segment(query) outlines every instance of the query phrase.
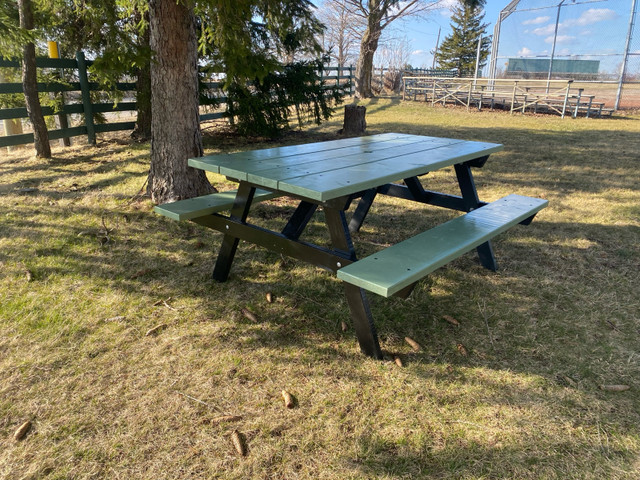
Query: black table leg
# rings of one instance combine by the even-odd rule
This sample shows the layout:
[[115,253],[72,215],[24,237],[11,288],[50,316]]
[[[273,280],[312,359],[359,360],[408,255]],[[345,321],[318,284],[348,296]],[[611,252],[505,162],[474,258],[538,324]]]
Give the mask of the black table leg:
[[427,204],[426,193],[422,185],[417,177],[411,177],[403,180],[405,184],[409,190],[414,200]]
[[296,240],[300,238],[301,235],[317,209],[317,205],[306,201],[301,201],[287,224],[282,231],[282,234],[288,238]]
[[[345,283],[345,292],[356,334],[361,350],[364,354],[377,359],[383,358],[368,301],[364,290],[356,286]],[[349,254],[354,261],[356,257],[343,209],[325,206],[324,210],[326,221],[330,235],[333,248]]]
[[358,232],[362,225],[377,194],[377,189],[373,188],[366,191],[366,192],[360,200],[351,220],[349,224],[349,231],[352,233]]
[[358,342],[361,350],[364,354],[379,360],[383,358],[371,312],[367,298],[364,290],[351,284],[345,283],[345,292]]
[[[238,238],[225,233],[213,272],[213,279],[222,283],[227,280],[239,242]],[[255,193],[255,188],[244,182],[241,182],[237,191],[236,197],[231,211],[230,218],[243,222],[245,222]]]
[[[478,197],[470,166],[465,164],[457,164],[454,166],[466,210],[470,211],[484,205],[480,201]],[[492,243],[489,241],[480,245],[476,248],[481,264],[486,268],[493,271],[497,271],[497,264],[493,250]]]

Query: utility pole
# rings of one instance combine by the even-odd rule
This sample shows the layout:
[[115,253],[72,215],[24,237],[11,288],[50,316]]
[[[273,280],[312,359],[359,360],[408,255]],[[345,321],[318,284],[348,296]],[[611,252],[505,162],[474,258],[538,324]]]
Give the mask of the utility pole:
[[614,109],[618,111],[622,92],[624,78],[626,74],[628,63],[628,59],[630,52],[631,38],[633,34],[636,12],[636,8],[637,4],[636,0],[633,0],[631,8],[628,32],[626,42],[624,58],[622,64],[616,98]]
[[480,35],[478,41],[475,66],[474,79],[473,87],[475,88],[476,86],[478,74],[480,58],[481,50],[482,39],[482,35]]
[[560,15],[561,13],[561,9],[566,0],[561,0],[557,7],[557,13],[554,34],[551,55],[549,65],[548,76],[547,80],[546,93],[549,93],[550,85],[551,78],[553,70],[553,64],[554,60],[557,41],[558,32]]
[[432,70],[436,69],[435,68],[436,61],[436,57],[438,52],[439,44],[439,40],[441,32],[441,27],[439,27],[436,44],[435,51],[434,49],[433,55]]

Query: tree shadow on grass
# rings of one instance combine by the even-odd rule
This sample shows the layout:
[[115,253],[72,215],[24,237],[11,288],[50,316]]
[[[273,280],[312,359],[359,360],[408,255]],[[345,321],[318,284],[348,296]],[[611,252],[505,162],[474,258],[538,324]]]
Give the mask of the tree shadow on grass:
[[[421,283],[408,301],[372,298],[373,312],[385,349],[402,354],[407,367],[403,372],[407,386],[436,382],[426,394],[444,411],[443,421],[384,436],[388,423],[356,436],[356,454],[339,459],[353,475],[362,477],[463,478],[608,478],[636,468],[632,450],[621,448],[625,436],[638,438],[638,401],[628,392],[614,399],[596,387],[610,378],[631,382],[638,374],[634,361],[625,366],[607,359],[637,350],[637,320],[632,311],[633,287],[638,265],[638,227],[631,224],[605,225],[554,221],[544,210],[531,226],[514,229],[496,240],[496,253],[503,268],[497,275],[479,268],[473,254],[460,258]],[[57,282],[66,277],[88,282],[99,277],[112,291],[141,296],[148,304],[163,298],[198,300],[198,314],[213,321],[229,315],[237,322],[220,337],[240,358],[260,349],[269,354],[269,360],[284,369],[294,363],[302,366],[331,359],[353,362],[367,362],[357,351],[354,333],[339,330],[340,322],[349,318],[341,284],[333,276],[242,243],[228,283],[218,284],[209,278],[221,236],[190,224],[179,224],[156,216],[146,210],[120,215],[121,224],[113,223],[112,240],[101,245],[98,234],[104,210],[77,204],[63,210],[41,204],[17,207],[14,217],[4,216],[1,235],[16,242],[1,262],[33,264],[37,281]],[[638,139],[624,133],[615,138],[631,150],[612,161],[609,148],[596,144],[604,133],[593,131],[594,148],[572,146],[573,135],[557,135],[551,148],[560,152],[550,156],[530,146],[548,137],[543,133],[519,132],[535,140],[522,145],[509,136],[507,153],[490,160],[477,178],[482,185],[501,186],[508,192],[524,193],[541,188],[571,202],[572,192],[602,193],[608,188],[627,188],[634,185],[632,157]],[[460,391],[476,407],[540,410],[566,429],[550,434],[515,433],[483,439],[482,424],[446,412],[447,406],[460,402],[450,384],[481,387],[476,396]],[[444,219],[444,214],[426,215],[421,209],[402,211],[403,221],[397,220],[397,207],[382,207],[355,241],[370,248],[395,242],[398,228],[410,235]],[[542,385],[517,386],[517,379],[503,388],[477,373],[483,370],[539,378]],[[364,390],[376,392],[375,378],[357,369],[342,373]],[[484,129],[462,129],[461,136],[497,142],[502,133]],[[403,343],[404,335],[421,341],[423,352],[411,353]],[[283,300],[282,308],[264,304],[266,290]],[[239,308],[250,307],[259,315],[258,323],[243,317]],[[575,171],[591,160],[594,169],[577,180]],[[600,442],[600,428],[613,433],[616,442]],[[455,317],[463,324],[459,329],[441,320],[445,314]],[[429,135],[452,136],[447,130],[430,127]],[[615,410],[629,412],[627,421],[617,420]],[[463,344],[470,355],[462,355],[456,345]],[[556,385],[558,377],[572,394]],[[78,222],[67,222],[70,215],[78,216]],[[634,215],[633,207],[621,216]],[[554,169],[547,178],[544,167]]]
[[[386,110],[388,110],[395,106],[399,105],[402,101],[401,97],[396,96],[388,97],[382,97],[378,96],[372,98],[368,100],[367,106],[367,110],[369,114],[375,113],[377,114]],[[382,99],[385,102],[381,102]]]
[[[90,184],[74,185],[74,190],[66,190],[65,181],[73,179],[82,182],[82,177],[90,177],[94,175],[107,175],[122,170],[125,166],[133,164],[148,164],[148,154],[131,155],[117,160],[110,159],[96,161],[95,155],[89,154],[85,156],[70,158],[54,158],[48,161],[46,168],[41,168],[42,174],[38,176],[28,175],[35,168],[31,165],[16,164],[8,167],[2,166],[2,171],[6,176],[15,175],[20,177],[11,183],[0,183],[0,194],[10,194],[21,189],[35,188],[24,193],[35,193],[55,199],[63,195],[73,194],[81,190],[97,189],[120,183],[131,177],[139,174],[135,172],[123,173],[115,177],[111,176]],[[55,181],[57,189],[45,187]],[[73,169],[72,165],[78,165],[78,169]],[[119,152],[127,151],[124,147]],[[21,177],[24,172],[25,176]]]
[[532,437],[517,437],[512,443],[499,441],[500,435],[491,434],[489,439],[480,435],[468,435],[468,431],[483,430],[483,426],[460,420],[458,424],[454,422],[437,427],[456,432],[442,438],[429,438],[429,430],[425,431],[425,435],[413,444],[408,444],[406,437],[390,438],[374,433],[356,439],[360,451],[355,459],[344,459],[344,463],[351,466],[351,470],[367,478],[414,478],[443,479],[454,478],[537,479],[542,478],[585,479],[614,478],[624,470],[629,474],[618,478],[633,478],[633,454],[624,450],[608,448],[597,441],[585,440],[576,443],[569,437],[546,435],[542,432]]

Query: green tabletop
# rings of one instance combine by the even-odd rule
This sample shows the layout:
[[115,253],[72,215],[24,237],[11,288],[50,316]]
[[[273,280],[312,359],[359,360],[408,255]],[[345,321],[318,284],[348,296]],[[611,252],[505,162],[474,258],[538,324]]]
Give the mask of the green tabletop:
[[377,135],[227,154],[221,154],[189,159],[189,166],[220,174],[239,181],[246,181],[267,189],[295,195],[317,201],[325,201],[406,178],[424,174],[441,168],[486,156],[502,149],[502,145],[489,143],[434,137],[392,133]]

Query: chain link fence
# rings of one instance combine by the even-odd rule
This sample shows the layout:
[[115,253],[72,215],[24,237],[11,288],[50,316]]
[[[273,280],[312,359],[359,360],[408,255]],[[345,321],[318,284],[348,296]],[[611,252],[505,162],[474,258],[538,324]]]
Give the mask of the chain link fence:
[[594,95],[609,108],[626,109],[640,109],[640,31],[637,13],[639,0],[513,0],[501,11],[494,30],[491,59],[487,74],[489,78],[517,78],[543,80],[572,80],[587,93]]

